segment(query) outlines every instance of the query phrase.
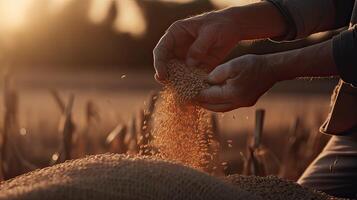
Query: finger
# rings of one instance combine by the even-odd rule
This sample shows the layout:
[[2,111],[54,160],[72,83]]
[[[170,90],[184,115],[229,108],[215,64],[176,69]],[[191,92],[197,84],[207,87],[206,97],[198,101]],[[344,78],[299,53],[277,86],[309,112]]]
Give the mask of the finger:
[[238,64],[236,63],[233,64],[233,61],[230,61],[216,67],[208,76],[208,82],[212,84],[221,84],[234,77],[239,73],[239,66],[234,66]]
[[207,70],[209,72],[213,70],[221,61],[221,59],[212,54],[208,53],[210,54],[208,54],[204,57],[205,58],[201,60],[199,65],[197,67],[201,68],[202,69]]
[[157,82],[164,85],[168,83],[167,79],[159,79],[161,78],[157,76],[159,75],[155,74],[154,77]]
[[166,69],[167,63],[169,60],[170,56],[172,56],[170,52],[172,51],[173,45],[173,39],[170,37],[172,37],[170,33],[165,33],[156,46],[153,51],[154,62],[154,66],[157,76],[160,80],[164,80],[167,79],[167,71]]
[[216,112],[225,112],[230,111],[234,109],[235,109],[233,105],[234,104],[228,103],[226,104],[198,104],[202,107],[208,110]]
[[204,103],[214,104],[221,103],[230,103],[230,100],[233,95],[233,91],[226,85],[218,86],[220,85],[215,85],[203,90],[199,93],[195,99],[197,102]]
[[211,33],[211,31],[202,31],[198,36],[194,42],[193,42],[188,51],[186,62],[186,63],[188,66],[193,67],[197,66],[200,62],[206,58],[210,47],[211,47],[214,42],[213,37],[214,39],[214,34]]

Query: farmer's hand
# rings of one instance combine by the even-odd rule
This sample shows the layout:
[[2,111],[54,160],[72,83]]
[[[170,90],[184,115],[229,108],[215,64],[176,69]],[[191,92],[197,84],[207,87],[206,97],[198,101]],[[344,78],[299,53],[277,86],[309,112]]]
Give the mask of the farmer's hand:
[[159,81],[164,82],[167,77],[166,67],[167,63],[170,59],[178,59],[185,60],[188,66],[195,66],[207,68],[210,70],[219,65],[240,39],[241,40],[254,39],[259,38],[276,37],[284,35],[287,30],[285,21],[279,10],[271,3],[265,1],[255,3],[244,6],[231,7],[223,10],[212,12],[178,21],[171,25],[155,47],[153,52],[154,56],[154,65],[156,72],[155,78]]
[[167,77],[166,66],[168,61],[173,58],[185,60],[187,65],[194,67],[198,66],[202,67],[211,68],[218,65],[227,55],[239,40],[238,34],[238,30],[233,18],[221,11],[216,12],[212,12],[182,20],[177,21],[171,25],[155,47],[153,52],[154,56],[154,65],[156,72],[155,78],[159,81],[164,81]]
[[215,68],[208,76],[208,82],[213,85],[202,91],[196,99],[199,105],[211,111],[222,112],[229,111],[241,107],[246,107],[254,105],[261,95],[262,95],[278,81],[271,67],[266,65],[266,60],[264,56],[252,55],[246,55],[241,57],[234,59]]

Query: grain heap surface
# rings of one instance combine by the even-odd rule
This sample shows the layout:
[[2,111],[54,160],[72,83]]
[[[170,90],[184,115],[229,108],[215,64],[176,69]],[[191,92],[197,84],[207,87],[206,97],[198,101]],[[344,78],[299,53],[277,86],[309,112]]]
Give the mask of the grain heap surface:
[[[182,62],[173,59],[168,66],[168,83],[161,93],[156,106],[156,111],[154,115],[154,124],[153,133],[154,139],[151,145],[158,149],[158,155],[167,160],[173,160],[194,168],[206,171],[208,166],[216,158],[218,147],[213,139],[212,134],[212,125],[209,112],[191,103],[191,101],[200,91],[208,86],[205,80],[206,74],[199,69],[186,67]],[[217,147],[212,150],[212,146]]]
[[218,200],[249,199],[259,199],[259,198],[238,189],[218,179],[193,169],[170,162],[159,160],[154,157],[136,157],[114,154],[102,154],[65,162],[54,166],[31,172],[1,183],[0,188],[0,200],[88,200],[135,200],[167,200],[176,199],[180,200],[207,199]]
[[291,181],[281,179],[277,177],[273,176],[262,177],[254,176],[231,175],[225,178],[226,181],[234,185],[238,188],[244,190],[261,197],[266,200],[307,200],[305,199],[314,200],[335,200],[340,199],[328,195],[322,192],[316,191],[312,189],[303,187],[296,183]]

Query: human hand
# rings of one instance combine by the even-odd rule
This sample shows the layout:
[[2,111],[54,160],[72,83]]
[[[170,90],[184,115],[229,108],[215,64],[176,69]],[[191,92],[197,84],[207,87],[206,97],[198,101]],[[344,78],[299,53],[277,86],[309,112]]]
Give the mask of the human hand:
[[223,11],[212,12],[189,18],[177,21],[171,25],[155,47],[153,52],[154,58],[154,66],[156,71],[155,78],[160,82],[164,82],[167,78],[167,72],[166,67],[169,60],[174,59],[178,59],[185,60],[186,64],[191,67],[200,67],[205,68],[209,71],[223,61],[223,60],[234,47],[239,40],[238,30],[232,16],[231,16]]
[[211,85],[210,87],[204,90],[197,96],[196,100],[199,105],[209,110],[219,112],[224,112],[243,107],[248,107],[254,105],[261,95],[262,95],[275,84],[278,80],[274,73],[273,68],[266,64],[266,58],[262,55],[247,55],[234,59],[215,68],[208,76],[208,81]]

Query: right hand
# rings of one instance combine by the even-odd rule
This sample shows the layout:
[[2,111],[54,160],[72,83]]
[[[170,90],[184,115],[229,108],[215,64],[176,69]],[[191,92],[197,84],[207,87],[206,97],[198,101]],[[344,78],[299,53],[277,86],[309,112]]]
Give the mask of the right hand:
[[164,83],[167,78],[167,69],[166,71],[167,62],[172,59],[180,59],[186,61],[187,66],[194,67],[201,67],[211,71],[216,66],[221,63],[224,59],[235,46],[239,40],[237,26],[232,17],[223,10],[214,12],[207,13],[197,16],[174,22],[162,37],[156,46],[153,51],[154,61],[154,65],[156,72],[155,77],[157,81]]

